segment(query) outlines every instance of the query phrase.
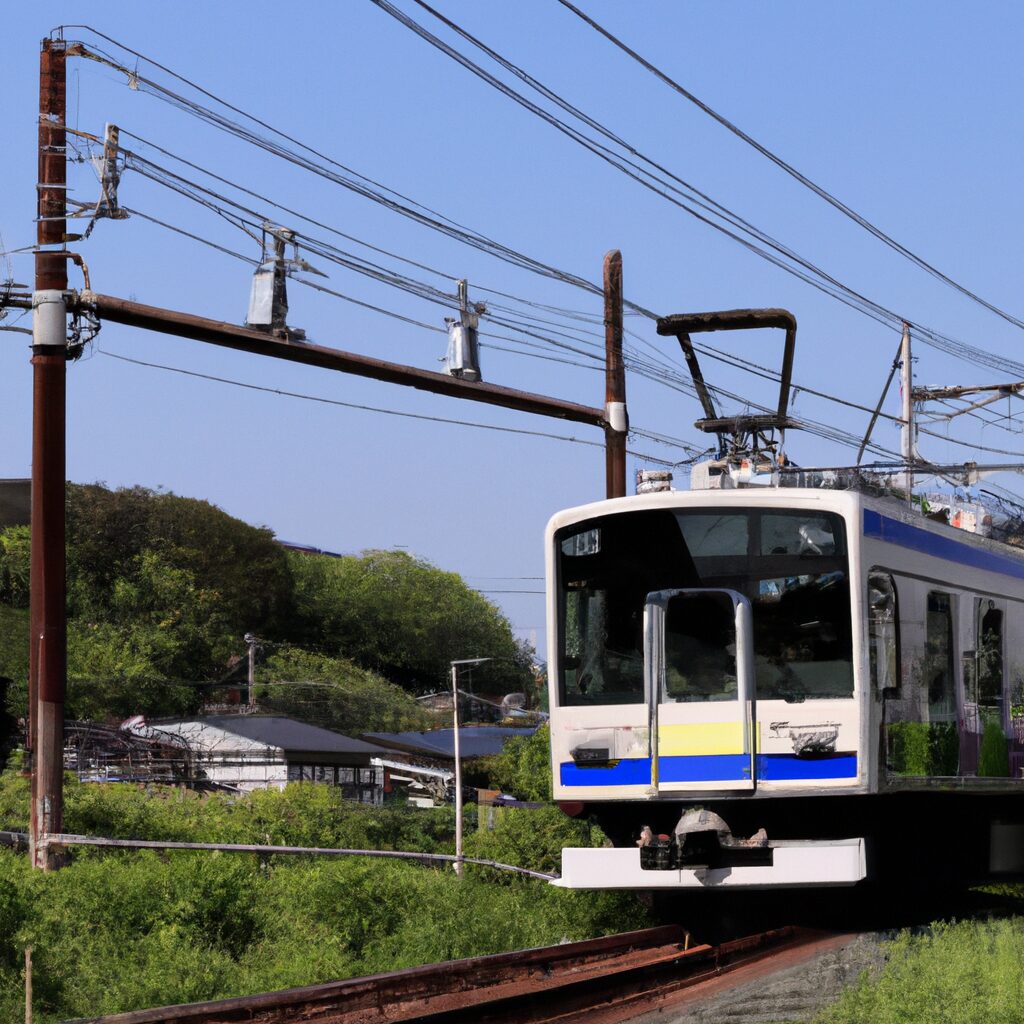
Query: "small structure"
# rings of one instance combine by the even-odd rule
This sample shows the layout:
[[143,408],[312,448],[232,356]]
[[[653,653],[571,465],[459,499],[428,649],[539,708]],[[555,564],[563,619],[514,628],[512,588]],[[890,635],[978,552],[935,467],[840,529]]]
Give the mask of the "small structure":
[[[366,738],[377,744],[439,764],[454,762],[454,729],[438,729],[424,732],[382,733],[364,733]],[[462,759],[471,759],[496,755],[501,753],[506,742],[515,737],[530,737],[536,730],[536,726],[525,728],[473,726],[460,728],[460,746]]]
[[188,785],[197,788],[211,788],[209,784],[197,774],[194,755],[187,742],[181,737],[151,726],[136,732],[131,726],[144,723],[140,715],[116,726],[87,721],[69,721],[65,723],[64,769],[74,773],[82,782],[122,782]]
[[181,738],[192,751],[196,768],[209,782],[241,792],[267,788],[283,788],[288,782],[312,782],[340,787],[345,797],[365,803],[381,804],[387,781],[387,768],[373,766],[371,759],[386,753],[380,747],[325,729],[282,716],[246,715],[213,715],[184,720],[132,725],[132,732],[143,733],[155,730]]

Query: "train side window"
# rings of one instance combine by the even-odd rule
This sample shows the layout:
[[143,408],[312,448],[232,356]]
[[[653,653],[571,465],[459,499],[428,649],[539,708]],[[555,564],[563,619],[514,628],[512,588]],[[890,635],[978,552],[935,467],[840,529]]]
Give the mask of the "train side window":
[[990,598],[977,599],[976,610],[977,646],[976,660],[977,700],[979,706],[992,708],[1001,707],[1002,699],[1004,666],[1003,645],[1003,613]]
[[889,574],[873,570],[868,577],[868,625],[870,670],[872,682],[875,692],[887,696],[898,696],[901,687],[900,668],[900,649],[898,599],[895,583]]
[[926,629],[926,652],[923,681],[927,691],[930,720],[951,720],[955,713],[953,623],[952,598],[947,592],[930,591],[927,600]]

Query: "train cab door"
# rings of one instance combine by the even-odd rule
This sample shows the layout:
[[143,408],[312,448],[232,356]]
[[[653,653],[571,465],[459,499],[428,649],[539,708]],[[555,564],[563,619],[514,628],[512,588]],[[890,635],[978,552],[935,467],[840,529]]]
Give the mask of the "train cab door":
[[645,692],[649,706],[652,782],[658,793],[754,790],[755,784],[754,703],[754,668],[751,606],[746,597],[728,589],[680,589],[649,593],[645,605]]

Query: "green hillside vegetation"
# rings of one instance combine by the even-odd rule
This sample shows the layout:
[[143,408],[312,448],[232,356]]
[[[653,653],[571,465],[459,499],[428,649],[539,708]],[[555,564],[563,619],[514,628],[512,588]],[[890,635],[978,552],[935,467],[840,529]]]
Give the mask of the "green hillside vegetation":
[[273,651],[258,669],[256,693],[260,706],[268,710],[317,723],[322,726],[351,734],[380,731],[422,730],[437,726],[436,718],[421,707],[409,692],[375,673],[361,668],[349,659],[321,654],[290,646],[281,646]]
[[[32,871],[24,854],[0,850],[0,1021],[23,1019],[21,964],[25,945],[33,946],[36,1021],[49,1022],[165,1004],[240,995],[385,971],[417,964],[584,938],[649,925],[647,913],[632,894],[567,892],[536,881],[474,867],[461,882],[449,869],[358,858],[324,859],[201,853],[106,852],[78,849],[65,869],[49,874]],[[125,837],[453,852],[453,809],[376,808],[345,801],[329,786],[297,785],[240,798],[200,795],[172,788],[82,784],[68,781],[66,819],[70,831]],[[466,853],[547,871],[562,845],[601,845],[601,832],[550,809],[506,812],[492,833],[469,833]],[[12,768],[0,776],[0,828],[23,830],[28,813],[28,783]],[[473,808],[467,808],[467,829],[474,826]]]
[[413,692],[424,693],[447,687],[450,660],[484,655],[493,661],[473,671],[479,689],[523,690],[531,655],[518,644],[507,621],[484,596],[469,588],[457,574],[445,572],[402,551],[373,550],[356,557],[328,558],[291,554],[290,563],[295,582],[296,624],[294,635],[298,643],[350,658],[358,664],[379,672]]
[[[195,713],[204,697],[219,695],[213,684],[244,679],[244,633],[253,632],[264,641],[259,668],[260,698],[265,707],[350,733],[424,727],[430,723],[412,696],[448,686],[448,662],[455,657],[486,656],[495,661],[478,680],[501,690],[522,690],[527,680],[530,654],[517,643],[508,622],[493,605],[458,578],[404,552],[374,551],[338,558],[289,552],[275,542],[272,531],[243,523],[205,501],[135,487],[112,490],[98,484],[67,486],[68,648],[68,717],[115,720],[138,712],[154,717]],[[0,530],[0,677],[11,679],[6,702],[12,714],[23,716],[27,705],[29,534],[25,527]]]

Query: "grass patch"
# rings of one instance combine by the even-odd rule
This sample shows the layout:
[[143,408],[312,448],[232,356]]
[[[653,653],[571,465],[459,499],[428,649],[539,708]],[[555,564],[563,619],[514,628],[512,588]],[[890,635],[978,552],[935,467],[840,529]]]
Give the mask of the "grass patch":
[[886,965],[874,976],[866,973],[855,986],[845,992],[836,1004],[816,1016],[814,1024],[951,1024],[1018,1024],[1024,1014],[1024,918],[1014,917],[1001,920],[936,923],[923,934],[901,933],[887,948]]

